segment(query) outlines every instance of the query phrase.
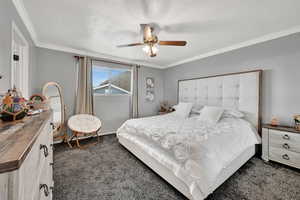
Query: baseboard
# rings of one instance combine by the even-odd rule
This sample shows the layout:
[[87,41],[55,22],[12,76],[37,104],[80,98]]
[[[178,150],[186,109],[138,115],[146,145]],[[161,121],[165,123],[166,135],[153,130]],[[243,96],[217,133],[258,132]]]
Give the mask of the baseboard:
[[[116,131],[112,131],[110,132],[105,132],[103,133],[102,131],[99,135],[99,137],[107,135],[116,134]],[[86,139],[92,137],[98,137],[96,135],[93,135],[89,136],[83,136],[79,138],[79,140]],[[59,140],[57,141],[53,141],[53,144],[58,144],[63,142],[63,140]],[[73,138],[72,141],[75,141],[76,139],[77,138]]]

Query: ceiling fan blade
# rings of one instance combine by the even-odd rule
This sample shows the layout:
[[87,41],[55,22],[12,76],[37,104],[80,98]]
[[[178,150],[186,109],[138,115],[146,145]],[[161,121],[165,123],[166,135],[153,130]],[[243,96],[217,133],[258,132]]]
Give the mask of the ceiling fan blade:
[[142,43],[133,43],[131,44],[118,45],[117,47],[119,48],[124,47],[130,47],[134,46],[145,45]]
[[176,46],[184,46],[188,43],[185,41],[159,41],[159,45],[163,45]]

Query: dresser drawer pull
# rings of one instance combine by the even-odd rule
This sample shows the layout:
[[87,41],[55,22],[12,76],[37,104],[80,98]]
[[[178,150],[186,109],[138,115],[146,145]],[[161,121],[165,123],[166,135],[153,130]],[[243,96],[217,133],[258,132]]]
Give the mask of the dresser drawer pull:
[[41,143],[40,148],[40,150],[43,149],[44,156],[47,157],[49,155],[48,148],[46,145],[42,145]]
[[44,194],[47,198],[48,197],[50,193],[49,194],[49,189],[47,185],[45,184],[40,184],[40,188],[38,189],[42,190],[43,188]]
[[55,126],[53,122],[50,122],[50,126],[52,127],[52,130],[55,130]]
[[282,155],[282,158],[286,160],[290,160],[289,156],[287,154],[283,154],[285,155]]
[[290,149],[290,146],[286,143],[281,146],[285,149]]
[[289,135],[285,134],[283,137],[283,139],[288,140],[290,139]]
[[48,164],[51,166],[54,166],[54,163],[52,162]]

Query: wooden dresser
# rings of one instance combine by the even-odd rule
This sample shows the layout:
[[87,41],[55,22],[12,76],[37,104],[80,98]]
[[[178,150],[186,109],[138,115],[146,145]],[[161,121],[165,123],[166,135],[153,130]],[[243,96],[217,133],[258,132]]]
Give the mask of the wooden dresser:
[[53,171],[53,142],[52,119],[52,112],[48,111],[36,116],[28,117],[22,120],[23,121],[14,125],[5,123],[0,123],[0,200],[48,200],[52,199],[53,181],[52,175]]
[[263,160],[267,161],[272,160],[284,164],[300,169],[300,132],[295,129],[291,127],[281,126],[272,126],[267,124],[263,125],[262,134],[262,156]]

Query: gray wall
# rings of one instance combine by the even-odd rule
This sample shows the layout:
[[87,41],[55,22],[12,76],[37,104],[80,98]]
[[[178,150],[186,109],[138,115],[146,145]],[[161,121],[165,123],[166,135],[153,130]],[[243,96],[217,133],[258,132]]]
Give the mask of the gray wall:
[[219,55],[214,56],[166,69],[164,72],[165,85],[164,90],[164,99],[169,101],[170,103],[175,104],[177,99],[177,81],[181,79],[195,78],[204,76],[257,69],[263,69],[263,82],[262,109],[263,121],[268,123],[273,116],[278,117],[283,124],[292,125],[292,116],[295,114],[300,114],[300,94],[299,90],[300,80],[300,34],[295,34],[286,37],[248,47],[240,49]]
[[7,91],[11,87],[10,83],[11,75],[11,59],[12,27],[12,21],[16,22],[15,23],[29,43],[30,47],[29,58],[29,94],[33,93],[33,88],[35,84],[36,70],[36,55],[35,48],[32,41],[30,36],[26,28],[18,14],[11,0],[1,0],[0,3],[0,61],[0,75],[4,76],[0,81],[0,92]]
[[101,120],[103,125],[102,128],[102,132],[104,133],[108,133],[115,132],[130,116],[130,96],[128,95],[117,95],[109,96],[95,95],[94,98],[94,111],[95,115],[99,117]]
[[41,48],[36,48],[37,56],[37,74],[38,74],[36,78],[37,82],[35,86],[35,91],[40,92],[44,84],[48,82],[53,81],[58,82],[62,88],[64,101],[67,108],[67,115],[69,116],[73,114],[75,102],[76,82],[76,75],[77,77],[76,71],[74,55],[73,54]]
[[[35,91],[40,92],[42,87],[46,82],[53,81],[57,82],[62,86],[63,94],[67,108],[67,112],[68,116],[72,115],[74,112],[76,85],[76,71],[74,55],[70,53],[66,53],[42,48],[36,48],[37,56],[37,64],[38,68],[36,80]],[[159,102],[163,100],[163,70],[146,67],[141,67],[139,70],[139,110],[140,116],[148,116],[157,114]],[[94,98],[95,108],[95,113],[104,121],[103,126],[103,132],[109,132],[118,127],[126,120],[126,115],[129,116],[129,98],[125,96],[126,97],[121,98],[125,101],[118,101],[117,97],[103,97],[97,96]],[[145,102],[145,81],[146,77],[153,77],[155,80],[155,93],[156,97],[154,102]]]
[[[157,115],[159,108],[160,102],[163,101],[164,95],[164,76],[163,71],[164,70],[147,67],[140,67],[139,70],[139,88],[138,93],[139,99],[138,97],[139,105],[139,116],[142,117],[148,116]],[[146,94],[146,78],[149,77],[153,77],[154,79],[155,86],[154,87],[155,99],[153,102],[149,102],[145,100]]]

